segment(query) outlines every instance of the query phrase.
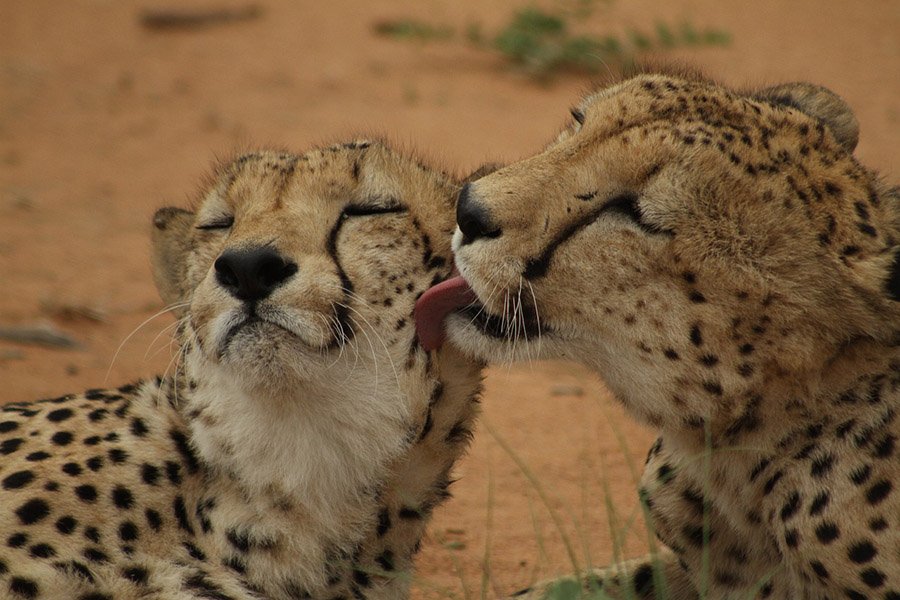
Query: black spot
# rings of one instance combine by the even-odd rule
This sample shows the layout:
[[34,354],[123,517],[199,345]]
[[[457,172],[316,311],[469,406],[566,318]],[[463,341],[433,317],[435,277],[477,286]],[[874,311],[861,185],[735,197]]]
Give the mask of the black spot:
[[814,573],[818,576],[820,580],[826,580],[830,577],[829,573],[824,565],[818,560],[815,560],[810,563],[810,565]]
[[12,593],[22,598],[31,599],[37,598],[39,593],[39,588],[36,582],[30,579],[19,577],[11,577],[9,584],[9,588]]
[[193,535],[195,534],[189,520],[183,497],[179,495],[173,500],[173,510],[178,524],[181,529]]
[[123,568],[121,572],[123,577],[139,585],[145,585],[148,581],[148,571],[144,568],[136,565]]
[[376,532],[378,537],[384,536],[391,527],[391,521],[389,512],[387,508],[382,508],[379,513],[378,518],[378,523]]
[[47,420],[54,422],[60,422],[69,419],[73,414],[73,410],[66,408],[62,408],[49,412],[46,416]]
[[[688,524],[684,526],[681,531],[683,536],[687,539],[690,544],[696,548],[702,548],[704,544],[704,532],[702,526]],[[708,543],[712,536],[711,533],[706,541]]]
[[82,441],[85,445],[90,446],[98,445],[102,440],[101,436],[95,435],[86,438]]
[[50,512],[50,508],[45,500],[38,498],[33,498],[16,509],[15,513],[18,517],[21,523],[25,525],[31,525],[41,521],[48,516]]
[[4,421],[0,423],[0,433],[7,433],[14,430],[18,428],[19,424],[14,421]]
[[77,497],[81,500],[88,503],[92,503],[96,501],[97,497],[97,492],[96,488],[92,485],[88,484],[84,484],[75,488],[75,492]]
[[179,464],[175,462],[171,461],[166,461],[165,466],[167,477],[173,485],[178,485],[182,482],[181,472],[181,468]]
[[719,359],[717,356],[710,354],[706,354],[700,358],[700,362],[705,366],[712,367],[719,363]]
[[152,464],[144,463],[141,467],[141,476],[143,481],[149,485],[157,485],[160,475],[160,469]]
[[673,349],[669,348],[666,348],[663,353],[666,358],[670,360],[678,360],[679,356],[677,352]]
[[835,461],[835,457],[831,454],[826,454],[819,457],[813,461],[810,472],[813,477],[820,478],[828,474],[831,470]]
[[694,303],[705,303],[706,299],[704,295],[698,291],[695,290],[690,292],[689,296],[689,300]]
[[101,540],[101,535],[99,529],[93,526],[89,526],[84,528],[84,537],[90,541],[99,544]]
[[104,419],[109,412],[103,408],[99,408],[92,411],[88,414],[88,418],[93,422],[98,422]]
[[33,546],[29,549],[30,556],[34,558],[51,558],[57,555],[54,548],[48,544],[44,543],[40,543]]
[[16,451],[20,447],[24,440],[21,438],[10,438],[12,439],[7,439],[0,443],[0,454],[4,455],[8,455]]
[[703,388],[709,393],[716,396],[722,396],[724,392],[722,387],[720,383],[715,381],[703,381]]
[[872,588],[878,588],[882,586],[886,579],[886,575],[878,569],[871,567],[859,573],[860,575],[860,579],[867,585]]
[[91,471],[96,472],[100,470],[103,466],[103,458],[100,456],[95,456],[90,458],[86,461],[86,465]]
[[133,417],[131,424],[131,430],[132,434],[138,437],[145,437],[149,431],[149,430],[144,421],[144,420],[138,417]]
[[821,513],[830,501],[830,497],[827,491],[821,491],[814,499],[810,506],[809,512],[810,516],[815,516]]
[[246,564],[239,557],[235,556],[231,556],[222,562],[224,566],[240,574],[246,574]]
[[385,549],[376,559],[377,563],[382,570],[389,572],[394,570],[394,556],[391,550]]
[[159,532],[162,526],[162,519],[160,515],[157,511],[149,508],[145,510],[145,516],[149,525],[152,530]]
[[70,516],[63,516],[56,521],[55,526],[58,531],[63,534],[68,535],[72,533],[77,525],[77,520]]
[[888,297],[896,301],[900,301],[900,251],[895,253],[893,261],[890,268],[886,286]]
[[72,433],[68,431],[59,431],[54,434],[51,438],[52,443],[61,446],[65,446],[71,443],[74,437]]
[[765,482],[763,490],[765,495],[768,495],[773,490],[775,486],[780,480],[784,476],[783,472],[780,470],[775,473]]
[[79,596],[78,600],[113,600],[113,597],[107,594],[96,592],[92,592]]
[[869,527],[872,531],[877,532],[885,530],[888,526],[887,521],[881,517],[877,517],[870,520]]
[[181,455],[190,473],[196,473],[199,469],[199,462],[191,447],[187,438],[184,433],[176,429],[172,429],[169,435],[175,444],[178,451]]
[[230,544],[240,552],[245,553],[249,551],[250,545],[249,537],[246,533],[238,531],[234,529],[229,529],[226,533],[226,537]]
[[800,507],[801,501],[799,493],[795,491],[783,506],[780,515],[781,521],[786,521],[795,515]]
[[73,462],[69,462],[62,466],[62,471],[66,474],[72,476],[77,476],[81,474],[82,470],[81,466],[77,463]]
[[848,549],[848,558],[855,563],[860,564],[870,562],[877,555],[877,551],[873,544],[868,541],[863,541],[855,544]]
[[123,509],[130,509],[133,505],[134,500],[131,491],[123,486],[119,485],[114,488],[112,492],[111,497],[116,507]]
[[22,488],[34,480],[34,474],[28,470],[23,470],[10,474],[2,480],[2,487],[7,490]]
[[11,535],[7,540],[7,546],[14,548],[19,548],[25,545],[28,541],[28,535],[24,533],[19,532]]
[[851,471],[850,476],[851,481],[856,485],[860,485],[866,482],[869,478],[871,474],[871,465],[865,464]]
[[124,542],[129,542],[137,539],[139,535],[139,531],[136,525],[130,521],[121,522],[119,529],[119,538]]
[[103,563],[108,562],[109,558],[103,551],[97,548],[88,547],[84,549],[83,553],[82,553],[85,558],[91,562],[96,563]]
[[407,520],[411,520],[420,519],[424,516],[419,508],[412,507],[406,506],[402,506],[398,512],[398,516],[402,519]]
[[198,547],[194,544],[188,541],[184,541],[182,545],[188,553],[193,559],[203,561],[207,560],[205,553]]
[[696,346],[700,346],[703,342],[702,333],[699,325],[695,324],[692,327],[690,331],[690,339],[692,344]]
[[830,543],[839,537],[839,530],[834,522],[823,522],[815,528],[815,532],[818,540],[824,544],[828,544]]
[[797,529],[791,528],[785,532],[785,543],[787,547],[792,548],[796,548],[799,542],[799,535]]
[[888,496],[892,490],[892,484],[886,480],[880,480],[870,487],[866,494],[866,500],[871,505],[876,505],[883,501]]
[[113,448],[108,451],[109,460],[116,464],[122,464],[127,461],[129,456],[127,452],[120,448]]

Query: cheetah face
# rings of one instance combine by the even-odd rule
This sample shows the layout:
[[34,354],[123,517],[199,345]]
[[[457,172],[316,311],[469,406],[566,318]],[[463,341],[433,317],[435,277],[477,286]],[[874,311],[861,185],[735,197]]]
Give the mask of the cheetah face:
[[462,279],[448,281],[429,295],[450,289],[465,304],[446,318],[448,340],[483,359],[574,358],[595,368],[624,402],[651,424],[703,418],[729,398],[748,400],[762,378],[785,377],[822,365],[841,343],[858,336],[895,336],[897,331],[896,260],[900,226],[897,197],[852,158],[857,126],[847,106],[830,92],[804,84],[782,86],[750,95],[738,94],[711,83],[664,76],[640,76],[588,96],[574,112],[572,125],[541,153],[468,184],[460,194],[453,245]]
[[405,361],[415,341],[411,318],[415,297],[449,272],[455,184],[378,145],[360,142],[295,156],[271,151],[246,155],[221,168],[193,214],[166,208],[157,215],[156,265],[157,283],[167,300],[181,309],[181,337],[187,352],[197,352],[203,360],[245,381],[248,387],[342,381],[353,368],[385,373]]

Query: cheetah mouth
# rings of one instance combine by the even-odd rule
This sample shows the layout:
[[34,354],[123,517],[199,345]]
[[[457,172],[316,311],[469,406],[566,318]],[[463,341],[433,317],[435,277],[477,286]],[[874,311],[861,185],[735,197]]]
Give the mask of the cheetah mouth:
[[452,314],[458,314],[485,336],[497,339],[527,341],[549,332],[548,328],[541,323],[537,310],[533,303],[520,298],[512,304],[508,315],[498,315],[490,313],[466,280],[458,275],[432,287],[423,294],[416,303],[414,314],[417,335],[420,343],[425,350],[435,350],[443,344],[446,336],[444,322]]

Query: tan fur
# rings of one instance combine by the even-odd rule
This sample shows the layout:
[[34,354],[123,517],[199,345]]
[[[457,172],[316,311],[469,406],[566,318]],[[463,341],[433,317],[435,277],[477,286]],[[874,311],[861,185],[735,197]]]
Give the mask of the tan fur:
[[[174,372],[164,379],[3,408],[0,424],[0,598],[217,599],[401,598],[407,595],[413,560],[432,509],[449,495],[452,466],[468,445],[480,386],[479,365],[451,350],[426,354],[416,341],[411,314],[416,297],[450,273],[454,201],[457,183],[377,143],[355,142],[298,155],[267,151],[246,155],[222,166],[207,187],[195,213],[170,207],[155,214],[153,236],[154,275],[163,298],[179,315],[178,336],[181,346]],[[256,246],[270,248],[298,267],[295,273],[251,306],[230,293],[213,263],[227,252]],[[398,206],[396,213],[351,214],[357,206]]]
[[[467,315],[450,316],[448,339],[476,357],[567,357],[594,367],[635,418],[660,430],[660,440],[651,452],[641,485],[658,537],[673,550],[659,568],[674,582],[675,597],[743,598],[900,597],[900,495],[895,440],[900,434],[900,304],[896,295],[900,225],[900,197],[852,157],[859,128],[847,105],[831,92],[808,84],[789,84],[741,94],[700,78],[642,75],[591,93],[575,111],[576,120],[545,151],[471,183],[467,197],[487,215],[489,237],[454,235],[457,266],[474,289],[495,324],[493,337]],[[654,595],[649,562],[631,568],[632,583],[646,598]]]

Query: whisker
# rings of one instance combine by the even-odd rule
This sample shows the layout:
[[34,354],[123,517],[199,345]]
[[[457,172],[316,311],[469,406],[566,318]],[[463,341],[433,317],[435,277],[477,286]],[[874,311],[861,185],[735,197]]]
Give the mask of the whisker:
[[165,307],[161,310],[146,319],[130,332],[122,341],[117,348],[110,362],[110,364],[103,380],[103,385],[107,382],[112,369],[119,354],[126,343],[143,327],[158,317],[169,312],[191,305],[189,300],[184,302],[176,303]]

